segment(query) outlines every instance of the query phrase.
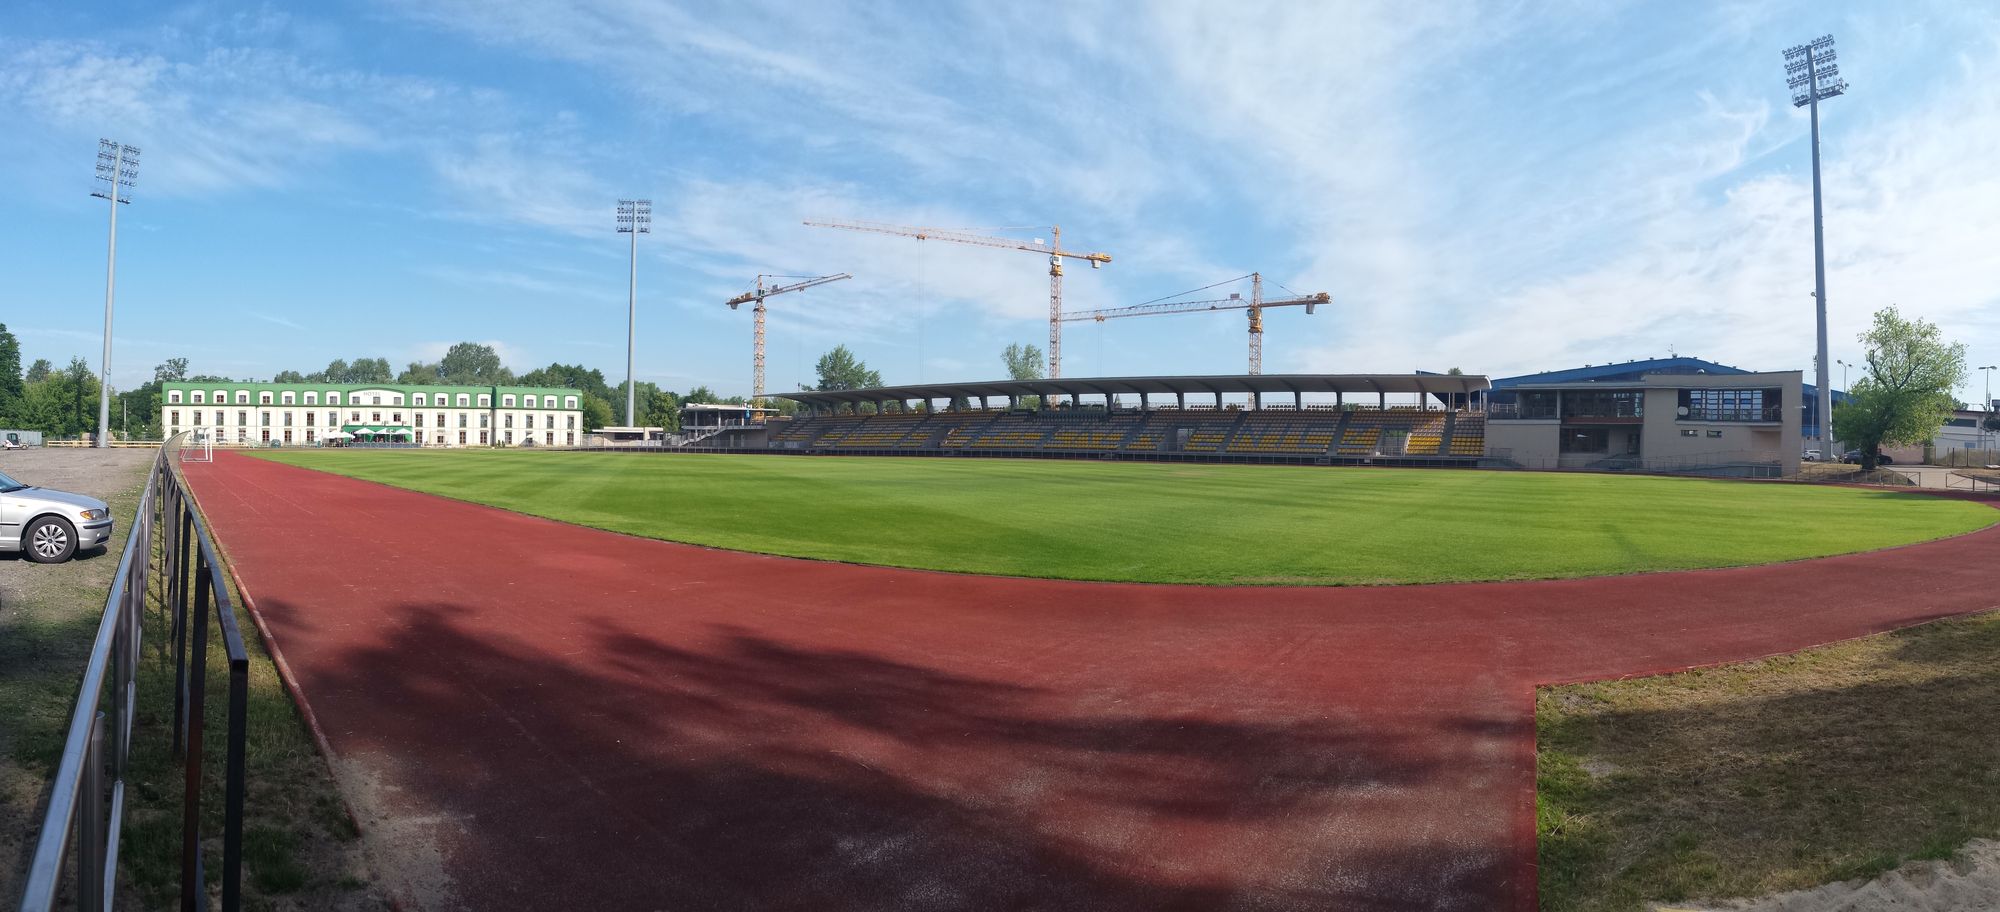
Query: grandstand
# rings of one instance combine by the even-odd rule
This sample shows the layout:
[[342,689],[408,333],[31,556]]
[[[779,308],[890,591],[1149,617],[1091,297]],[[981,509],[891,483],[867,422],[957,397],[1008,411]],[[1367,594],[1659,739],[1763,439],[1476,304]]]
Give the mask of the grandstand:
[[1448,406],[1480,401],[1489,384],[1482,376],[1315,374],[1082,378],[942,384],[780,393],[802,405],[801,414],[788,421],[772,420],[768,448],[782,451],[880,455],[989,456],[1327,464],[1473,465],[1485,454],[1485,414]]

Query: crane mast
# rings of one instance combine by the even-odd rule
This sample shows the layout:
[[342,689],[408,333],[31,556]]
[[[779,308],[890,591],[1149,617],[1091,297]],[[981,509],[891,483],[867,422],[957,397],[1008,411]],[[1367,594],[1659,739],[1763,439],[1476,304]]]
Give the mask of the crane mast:
[[[763,274],[756,276],[756,289],[736,296],[724,302],[733,310],[745,303],[754,301],[753,386],[753,405],[761,407],[764,394],[766,371],[765,341],[766,331],[766,298],[851,278],[849,273],[813,277]],[[771,288],[765,288],[765,280],[774,278],[800,278],[805,280]]]
[[1331,303],[1327,292],[1266,300],[1262,294],[1261,273],[1253,273],[1248,276],[1252,281],[1251,299],[1246,303],[1240,294],[1233,293],[1227,298],[1209,300],[1152,302],[1143,304],[1065,313],[1060,315],[1060,320],[1066,322],[1089,320],[1099,322],[1115,318],[1242,309],[1247,312],[1249,339],[1249,373],[1254,375],[1262,372],[1263,309],[1273,307],[1304,306],[1308,314],[1314,313],[1318,305]]
[[1112,261],[1112,255],[1099,252],[1075,252],[1062,249],[1060,226],[1050,226],[1052,244],[1048,245],[1008,238],[987,236],[945,229],[859,221],[809,221],[804,225],[885,234],[924,240],[940,240],[972,245],[1023,251],[1047,255],[1049,259],[1050,303],[1048,362],[1052,379],[1061,377],[1061,324],[1064,320],[1062,309],[1063,263],[1064,258],[1087,261],[1094,269]]

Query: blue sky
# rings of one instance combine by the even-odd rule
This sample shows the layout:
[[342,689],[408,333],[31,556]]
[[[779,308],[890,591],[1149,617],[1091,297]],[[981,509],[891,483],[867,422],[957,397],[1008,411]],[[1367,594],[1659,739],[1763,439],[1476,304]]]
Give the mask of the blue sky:
[[[376,0],[297,4],[15,2],[0,10],[0,318],[21,336],[28,358],[97,357],[103,289],[104,205],[88,196],[97,137],[112,136],[145,150],[136,202],[122,211],[115,383],[132,384],[176,354],[201,371],[248,378],[369,354],[402,365],[465,339],[495,343],[515,369],[577,360],[623,376],[626,242],[611,230],[615,198],[654,198],[657,232],[641,240],[638,374],[670,387],[749,391],[751,318],[721,304],[761,273],[853,272],[856,279],[772,301],[770,387],[794,387],[820,351],[845,342],[893,383],[993,377],[1006,342],[1045,340],[1046,276],[1037,256],[802,227],[819,216],[981,229],[1027,238],[1058,222],[1071,245],[1115,255],[1104,270],[1070,270],[1068,308],[1128,305],[1257,270],[1290,290],[1331,292],[1334,307],[1269,315],[1266,370],[1333,372],[1460,368],[1499,375],[1680,352],[1761,369],[1811,369],[1812,322],[1808,134],[1784,87],[1781,48],[1831,31],[1852,93],[1827,105],[1824,120],[1834,357],[1854,361],[1869,312],[1895,302],[1971,345],[1975,365],[2000,360],[2000,98],[1986,77],[2000,62],[2000,13],[1967,3],[1475,3],[675,4],[620,0]],[[1068,325],[1065,375],[1241,372],[1246,354],[1240,313]]]

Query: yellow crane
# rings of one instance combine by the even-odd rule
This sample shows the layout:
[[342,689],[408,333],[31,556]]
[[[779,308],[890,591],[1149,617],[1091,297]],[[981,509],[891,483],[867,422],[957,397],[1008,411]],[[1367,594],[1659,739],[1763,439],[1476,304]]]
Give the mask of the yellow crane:
[[805,221],[806,226],[833,228],[878,233],[924,240],[940,240],[973,245],[1030,252],[1049,256],[1050,304],[1048,362],[1051,378],[1060,378],[1063,258],[1088,261],[1093,269],[1112,261],[1111,255],[1099,252],[1086,253],[1063,250],[1059,226],[1050,226],[1051,243],[1044,246],[1038,238],[1031,242],[1018,239],[978,235],[954,230],[859,221]]
[[1252,283],[1251,299],[1245,302],[1239,292],[1222,299],[1190,301],[1158,301],[1128,306],[1064,313],[1059,318],[1066,322],[1089,320],[1100,322],[1115,318],[1153,315],[1242,309],[1247,311],[1249,340],[1249,373],[1253,375],[1262,373],[1262,338],[1264,333],[1262,310],[1272,307],[1304,306],[1308,314],[1313,313],[1318,305],[1330,303],[1330,295],[1326,292],[1267,300],[1263,297],[1261,273],[1254,273],[1206,287],[1211,288],[1249,278]]
[[[789,275],[758,274],[755,289],[736,296],[725,302],[733,311],[742,304],[754,301],[753,404],[761,408],[764,393],[766,369],[765,346],[766,324],[766,298],[851,278],[848,273],[814,277]],[[765,279],[800,279],[804,280],[771,288],[765,288]]]

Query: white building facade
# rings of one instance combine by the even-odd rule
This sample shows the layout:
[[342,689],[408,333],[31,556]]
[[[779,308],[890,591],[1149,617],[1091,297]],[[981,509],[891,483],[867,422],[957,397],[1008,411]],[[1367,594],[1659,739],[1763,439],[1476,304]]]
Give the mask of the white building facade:
[[161,426],[168,437],[184,431],[201,431],[219,445],[272,446],[314,446],[350,440],[442,447],[512,446],[576,446],[583,438],[581,394],[574,389],[495,386],[424,386],[393,384],[338,384],[169,381],[162,387]]

